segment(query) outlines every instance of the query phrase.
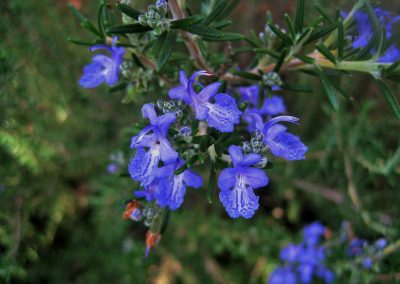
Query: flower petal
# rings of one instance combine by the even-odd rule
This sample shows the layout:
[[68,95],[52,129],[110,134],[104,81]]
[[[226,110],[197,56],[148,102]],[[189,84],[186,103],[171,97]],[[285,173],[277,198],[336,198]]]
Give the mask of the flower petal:
[[144,105],[143,104],[142,111],[142,116],[145,118],[149,119],[152,125],[156,125],[157,121],[157,115],[153,104],[152,103],[148,103]]
[[263,170],[256,168],[246,168],[241,170],[241,174],[243,177],[244,183],[249,186],[250,186],[254,189],[255,189],[267,186],[269,180],[266,174]]
[[149,185],[154,179],[154,169],[157,168],[160,158],[159,147],[151,147],[148,152],[143,149],[139,149],[136,153],[135,157],[131,160],[128,169],[132,179],[136,181],[140,181],[142,186]]
[[94,88],[98,86],[104,82],[105,80],[104,73],[103,75],[104,68],[102,64],[97,62],[92,62],[92,63],[85,66],[83,70],[83,74],[81,78],[80,79],[79,84],[84,88]]
[[196,188],[196,189],[201,187],[203,182],[202,177],[191,170],[186,170],[183,174],[183,180],[187,186],[191,187]]
[[263,120],[261,116],[256,112],[252,110],[247,108],[243,114],[242,117],[242,119],[248,123],[248,125],[247,129],[249,133],[251,133],[255,131],[256,129],[263,130],[264,125],[263,124]]
[[176,99],[184,101],[186,104],[190,104],[191,102],[191,100],[189,94],[187,90],[187,86],[185,85],[180,85],[169,90],[168,95],[171,99]]
[[219,197],[229,216],[233,218],[243,217],[247,219],[253,217],[254,213],[258,209],[259,205],[258,203],[259,197],[255,196],[252,188],[248,187],[243,184],[241,186],[239,183],[231,190],[224,190],[220,191]]
[[231,145],[228,150],[230,156],[232,160],[232,165],[233,163],[234,167],[237,167],[243,159],[243,157],[242,148],[238,146],[234,145]]
[[236,182],[236,170],[233,168],[226,168],[220,173],[218,181],[218,185],[221,190],[229,190],[233,188],[235,186]]
[[215,104],[208,103],[206,104],[208,109],[206,120],[209,125],[213,127],[222,132],[232,132],[234,129],[234,124],[238,124],[241,113],[241,111],[239,110],[235,101],[232,97],[226,94],[218,94],[215,98]]
[[265,100],[262,107],[260,111],[261,111],[262,114],[270,116],[274,116],[286,112],[286,108],[282,97],[278,96],[272,96],[272,97],[265,99]]
[[259,154],[251,153],[252,154],[245,155],[241,162],[237,164],[239,165],[237,166],[244,167],[248,167],[257,163],[260,162],[261,158],[262,158]]
[[174,149],[168,140],[164,138],[159,141],[160,143],[160,156],[162,161],[168,164],[173,162],[177,160],[178,156],[178,154]]
[[222,83],[218,82],[215,82],[211,84],[206,86],[207,87],[203,88],[197,96],[198,97],[200,101],[204,102],[208,101],[216,95]]
[[176,120],[176,118],[174,114],[170,113],[167,113],[157,118],[156,119],[156,124],[161,132],[161,133],[164,138],[167,134],[171,124]]
[[291,134],[287,132],[280,132],[277,136],[271,139],[267,136],[264,137],[264,141],[268,146],[273,154],[276,156],[282,157],[288,160],[298,160],[305,159],[305,153],[307,152],[308,148],[303,144],[298,136]]

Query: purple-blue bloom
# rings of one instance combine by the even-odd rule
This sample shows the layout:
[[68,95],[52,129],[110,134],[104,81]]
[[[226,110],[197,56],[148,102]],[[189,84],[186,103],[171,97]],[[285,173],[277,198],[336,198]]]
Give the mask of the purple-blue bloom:
[[90,48],[90,51],[103,50],[110,52],[111,56],[108,56],[100,54],[93,56],[92,62],[84,67],[83,74],[79,82],[80,85],[84,88],[94,88],[98,86],[104,82],[111,86],[117,83],[119,70],[122,63],[125,52],[125,49],[122,47],[116,47],[117,37],[114,37],[111,47],[103,44],[95,45]]
[[347,254],[350,256],[354,257],[359,256],[364,254],[364,248],[369,245],[368,244],[367,241],[360,239],[356,238],[351,241],[349,246],[347,250]]
[[119,166],[115,163],[111,163],[107,165],[107,172],[110,174],[116,174],[118,172],[119,168]]
[[253,189],[263,187],[267,185],[269,180],[264,171],[260,169],[251,167],[253,165],[257,163],[261,160],[261,155],[255,154],[243,155],[242,150],[240,147],[233,145],[229,147],[229,153],[232,160],[233,168],[227,168],[222,171],[218,180],[218,185],[221,190],[219,197],[228,214],[232,218],[239,218],[237,217],[251,218],[259,206],[258,202],[259,198],[254,194]]
[[385,238],[381,238],[379,239],[375,242],[375,244],[376,248],[380,250],[385,248],[388,244],[387,240]]
[[243,113],[242,118],[246,123],[247,121],[248,126],[247,128],[248,132],[252,133],[253,132],[257,129],[262,131],[264,126],[263,121],[263,119],[258,109],[254,108],[251,108],[247,107]]
[[290,263],[294,263],[298,258],[298,256],[300,252],[300,247],[294,244],[290,244],[285,247],[285,248],[281,250],[280,255],[280,259],[283,261]]
[[174,150],[167,137],[168,130],[170,126],[175,120],[175,115],[168,113],[158,117],[152,104],[145,104],[142,108],[143,117],[150,119],[150,124],[146,127],[136,136],[132,138],[131,147],[133,149],[138,149],[135,156],[131,161],[129,165],[129,172],[133,180],[140,181],[145,186],[150,184],[155,179],[154,171],[158,166],[160,160],[167,164],[174,162],[178,157],[178,153]]
[[[358,35],[351,45],[355,48],[359,48],[367,46],[368,42],[372,39],[373,35],[373,29],[371,21],[368,14],[361,11],[357,11],[354,16],[355,21],[357,25],[358,31]],[[379,22],[385,28],[386,34],[386,38],[389,39],[392,37],[393,26],[400,20],[400,16],[393,16],[391,13],[380,8],[375,8],[374,11]],[[392,62],[396,61],[400,59],[400,50],[393,43],[379,59],[378,62]],[[374,53],[377,51],[373,50],[370,52]]]
[[283,98],[279,96],[272,96],[269,98],[265,99],[265,100],[261,109],[260,110],[261,114],[269,116],[275,116],[279,114],[282,114],[286,112],[286,107],[284,103]]
[[301,141],[299,137],[288,132],[286,127],[277,123],[282,122],[288,122],[297,124],[298,118],[291,116],[278,116],[268,121],[264,126],[264,143],[269,147],[271,151],[275,156],[282,157],[288,160],[298,160],[305,159],[305,154],[308,149]]
[[241,97],[240,103],[241,102],[248,102],[251,106],[256,107],[257,107],[259,98],[260,89],[258,85],[250,85],[252,86],[244,87],[240,87],[237,89]]
[[[283,279],[283,275],[290,272],[294,277],[294,283],[303,283],[307,284],[312,283],[315,278],[316,277],[327,283],[332,283],[334,279],[334,273],[324,266],[325,256],[325,248],[318,245],[322,234],[325,229],[319,222],[315,222],[305,227],[304,232],[304,238],[303,242],[297,245],[293,244],[290,244],[280,251],[280,259],[285,262],[285,266],[278,266],[271,275],[269,283],[287,283],[285,282],[278,282],[278,280]],[[276,278],[276,282],[272,282],[270,281]]]
[[[218,93],[218,90],[221,84],[220,82],[216,82],[204,87],[199,93],[195,92],[193,84],[196,82],[196,78],[203,75],[211,75],[204,71],[199,71],[194,73],[188,80],[184,72],[180,71],[180,86],[173,88],[169,91],[169,97],[172,99],[178,99],[183,101],[187,104],[190,105],[195,114],[196,119],[201,120],[206,120],[208,125],[222,132],[232,132],[234,129],[234,124],[238,124],[240,121],[241,111],[239,110],[235,101],[231,96],[223,93]],[[209,101],[214,98],[214,103]]]
[[297,282],[296,275],[292,270],[290,267],[277,267],[271,274],[268,281],[269,284],[296,284]]
[[182,205],[186,191],[187,186],[195,188],[200,188],[202,185],[202,177],[193,172],[192,170],[188,169],[181,173],[175,176],[174,171],[179,169],[184,165],[184,161],[182,159],[178,159],[173,163],[169,165],[157,169],[155,174],[160,180],[161,188],[160,186],[160,191],[156,199],[157,199],[158,204],[162,207],[168,206],[171,210],[176,210]]
[[310,246],[314,246],[318,244],[320,240],[320,239],[323,235],[325,230],[325,227],[319,222],[317,221],[309,225],[304,228],[304,240],[306,244]]

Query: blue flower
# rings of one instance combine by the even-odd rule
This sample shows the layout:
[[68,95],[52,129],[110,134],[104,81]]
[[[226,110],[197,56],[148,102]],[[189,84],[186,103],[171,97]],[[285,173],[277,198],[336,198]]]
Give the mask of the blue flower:
[[363,263],[362,264],[364,268],[368,270],[372,268],[373,264],[373,262],[372,258],[368,257],[367,257],[363,259]]
[[388,243],[386,239],[382,238],[378,239],[375,243],[376,248],[379,250],[384,249],[387,245]]
[[[199,71],[194,73],[188,80],[184,72],[180,71],[180,86],[173,88],[169,91],[169,97],[173,99],[178,99],[183,101],[190,106],[195,113],[195,118],[199,120],[206,120],[208,125],[222,132],[232,132],[234,129],[234,124],[238,124],[240,119],[241,111],[239,110],[235,101],[231,96],[223,93],[218,93],[218,90],[221,84],[220,82],[213,83],[205,87],[198,93],[195,92],[193,85],[196,81],[196,78],[203,75],[211,75],[204,71]],[[210,102],[213,97],[214,103]]]
[[174,150],[167,137],[168,130],[170,126],[175,120],[175,115],[168,113],[158,117],[152,104],[145,104],[142,108],[143,117],[150,119],[150,124],[146,127],[136,136],[132,138],[131,147],[132,148],[138,149],[135,156],[131,161],[129,165],[129,172],[133,180],[140,181],[144,186],[149,184],[155,179],[154,171],[158,166],[160,160],[167,164],[174,162],[178,157],[178,153]]
[[108,164],[107,168],[107,172],[110,174],[115,174],[117,173],[119,169],[119,165],[118,165],[115,163],[111,163],[109,164]]
[[155,175],[159,178],[162,185],[159,189],[159,191],[156,197],[158,204],[162,207],[168,206],[172,210],[176,210],[182,205],[186,191],[187,186],[195,188],[200,188],[202,185],[202,177],[198,175],[191,170],[188,169],[180,174],[176,175],[173,173],[184,165],[184,161],[182,159],[178,159],[175,163],[157,169]]
[[[313,283],[314,278],[316,277],[327,283],[332,283],[334,279],[334,274],[324,266],[325,256],[325,247],[321,246],[318,246],[319,240],[323,232],[324,228],[319,222],[315,222],[305,227],[304,232],[304,241],[297,245],[290,244],[280,251],[280,259],[285,262],[285,267],[278,266],[271,275],[269,283],[286,283],[283,277],[284,273],[289,273],[295,277],[295,283]],[[275,282],[270,282],[273,278]]]
[[265,99],[265,100],[262,107],[259,111],[264,115],[271,116],[275,116],[279,114],[282,114],[286,112],[286,107],[284,103],[283,98],[279,96],[272,96],[272,97]]
[[246,123],[247,121],[248,126],[247,128],[248,132],[252,133],[253,132],[257,129],[262,131],[264,126],[263,121],[263,119],[258,109],[254,108],[251,108],[247,107],[243,113],[242,118]]
[[291,116],[279,116],[270,120],[265,124],[263,132],[264,134],[264,142],[275,156],[282,157],[288,160],[298,160],[305,159],[305,153],[307,152],[308,148],[301,142],[299,137],[285,131],[288,129],[284,126],[276,123],[282,122],[286,122],[297,123],[298,118]]
[[368,247],[368,245],[367,241],[360,239],[357,238],[352,240],[347,250],[347,254],[350,256],[354,257],[359,256],[364,254],[364,250],[367,245]]
[[104,55],[100,54],[96,55],[92,58],[92,62],[84,67],[83,74],[79,82],[80,85],[85,88],[94,88],[98,86],[104,82],[111,86],[117,83],[119,70],[122,63],[125,50],[123,47],[116,47],[117,38],[114,37],[111,47],[102,44],[100,45],[95,45],[90,48],[90,51],[103,50],[109,51],[111,53],[111,57]]
[[317,221],[309,225],[304,228],[304,239],[307,245],[311,246],[315,246],[319,243],[320,239],[323,235],[325,230],[325,228],[321,223]]
[[[373,35],[373,29],[371,21],[368,14],[361,11],[357,11],[354,16],[355,21],[357,25],[358,31],[358,35],[351,45],[355,48],[359,48],[367,46],[368,42],[372,39]],[[390,13],[384,10],[379,8],[375,8],[374,11],[379,22],[385,28],[386,34],[386,38],[389,39],[392,37],[392,33],[393,27],[396,22],[400,20],[400,16],[394,16]],[[400,59],[400,50],[393,43],[386,51],[378,60],[380,62],[393,62]],[[371,53],[375,53],[376,51],[372,49]]]
[[285,248],[281,250],[280,255],[280,259],[289,263],[293,263],[297,261],[298,259],[299,254],[301,251],[300,247],[294,244],[290,244],[285,247]]
[[258,85],[250,85],[252,86],[244,87],[239,87],[238,89],[239,95],[240,93],[241,98],[240,102],[247,102],[252,106],[257,107],[259,98],[260,89]]
[[295,284],[297,283],[296,274],[292,271],[290,267],[277,267],[271,274],[268,281],[269,284]]
[[264,171],[260,169],[251,167],[253,165],[257,163],[261,160],[261,155],[255,154],[243,155],[241,148],[237,146],[233,145],[229,147],[229,153],[232,160],[233,168],[227,168],[222,171],[219,177],[218,185],[221,190],[219,197],[228,214],[232,218],[236,218],[240,217],[249,218],[253,216],[259,205],[258,203],[259,197],[255,196],[253,189],[263,187],[267,185],[269,180]]

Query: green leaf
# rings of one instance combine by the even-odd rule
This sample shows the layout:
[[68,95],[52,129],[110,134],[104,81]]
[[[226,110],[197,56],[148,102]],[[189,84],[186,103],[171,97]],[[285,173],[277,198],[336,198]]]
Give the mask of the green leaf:
[[377,80],[377,82],[379,86],[382,93],[393,112],[398,119],[400,119],[400,107],[398,99],[395,96],[391,90],[384,81],[380,80]]
[[86,41],[85,41],[78,39],[67,38],[67,41],[78,45],[87,46],[92,46],[96,44],[100,44],[103,43],[104,45],[104,41],[102,40]]
[[232,73],[235,75],[246,79],[259,81],[260,79],[261,81],[262,77],[258,75],[244,71],[234,70]]
[[397,61],[395,62],[388,67],[385,71],[386,74],[389,74],[395,71],[400,65],[400,61]]
[[296,14],[295,21],[295,28],[296,32],[301,33],[303,28],[304,17],[305,5],[305,0],[297,0]]
[[234,41],[243,40],[245,37],[242,35],[238,33],[223,33],[223,36],[220,38],[207,37],[203,37],[204,40],[209,41],[221,42],[226,41]]
[[223,20],[213,24],[210,26],[216,29],[221,29],[232,24],[232,22],[233,21],[229,20],[225,19],[227,20]]
[[345,35],[344,26],[342,20],[339,20],[338,23],[338,57],[339,61],[342,61],[344,57],[344,51],[345,39]]
[[314,46],[316,47],[316,48],[323,56],[334,64],[336,65],[336,60],[335,56],[331,53],[331,51],[322,44]]
[[329,25],[324,28],[317,31],[313,33],[310,37],[305,43],[306,44],[310,43],[323,37],[328,34],[329,34],[333,31],[338,27],[338,22],[334,22],[336,23]]
[[133,24],[131,24],[120,26],[109,28],[105,31],[108,33],[113,34],[124,34],[137,33],[141,33],[146,32],[151,30],[153,29],[148,26],[142,26],[141,24],[137,23]]
[[178,35],[177,31],[169,30],[171,31],[168,31],[159,54],[158,56],[156,70],[160,71],[162,68],[167,62],[171,55],[173,51],[174,46],[177,39],[177,35]]
[[151,48],[151,53],[152,57],[157,58],[160,53],[162,47],[166,38],[167,34],[168,33],[164,33],[161,35],[153,41],[153,44]]
[[89,20],[78,10],[70,3],[69,2],[68,7],[74,15],[78,18],[81,23],[81,26],[85,28],[90,31],[96,35],[100,37],[104,37],[103,36]]
[[291,91],[300,92],[304,92],[308,93],[313,92],[313,88],[307,85],[297,84],[285,84],[281,86],[282,88],[282,89]]
[[119,84],[109,88],[108,91],[108,93],[112,93],[122,90],[126,89],[127,85],[127,83],[125,82],[123,82]]
[[292,38],[295,38],[296,34],[296,33],[293,21],[292,20],[288,14],[286,12],[285,15],[285,20],[289,29],[290,32],[292,36]]
[[117,3],[117,8],[124,14],[132,18],[137,20],[140,15],[144,13],[140,11],[135,9],[130,6],[126,4],[121,3]]
[[313,64],[315,63],[315,59],[304,55],[296,55],[295,57],[302,61],[303,62],[309,64]]
[[240,3],[241,0],[231,0],[229,4],[226,7],[220,14],[217,18],[216,20],[220,20],[227,17],[229,14],[230,13],[235,10],[236,6]]
[[330,79],[319,66],[315,65],[315,68],[320,78],[321,84],[324,90],[324,91],[328,98],[332,107],[336,112],[340,109],[336,93],[336,89],[334,85],[331,81]]
[[187,28],[196,24],[200,23],[206,17],[202,15],[195,15],[187,18],[176,20],[173,21],[169,24],[171,24],[170,28],[172,29],[176,29]]
[[276,59],[279,59],[280,55],[280,54],[273,50],[264,48],[255,48],[254,51],[258,53],[264,53]]
[[286,44],[288,45],[292,45],[293,44],[293,40],[279,29],[279,28],[274,25],[269,23],[268,26],[271,28],[272,32]]
[[227,0],[218,0],[220,1],[216,1],[216,3],[211,12],[206,18],[203,23],[204,25],[208,25],[218,18],[222,13],[224,9],[225,9],[228,2]]
[[207,37],[210,38],[221,38],[223,35],[224,34],[220,31],[214,28],[202,25],[194,25],[186,28],[182,28],[182,29],[191,33],[194,34]]
[[314,6],[324,19],[330,24],[332,23],[332,21],[329,17],[318,4],[315,4]]
[[280,55],[280,56],[275,66],[274,71],[275,72],[279,73],[279,71],[281,67],[285,61],[285,59],[288,53],[288,50],[285,48]]

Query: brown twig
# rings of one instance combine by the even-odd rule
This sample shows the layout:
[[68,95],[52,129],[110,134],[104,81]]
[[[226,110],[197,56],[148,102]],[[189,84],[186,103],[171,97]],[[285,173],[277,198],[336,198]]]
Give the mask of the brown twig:
[[[189,51],[191,56],[195,61],[198,68],[208,71],[212,74],[212,71],[208,66],[202,54],[200,49],[196,43],[194,37],[189,33],[184,31],[180,31],[182,37],[186,46]],[[185,15],[177,0],[169,0],[169,7],[174,18],[175,19],[181,19],[185,18]]]

